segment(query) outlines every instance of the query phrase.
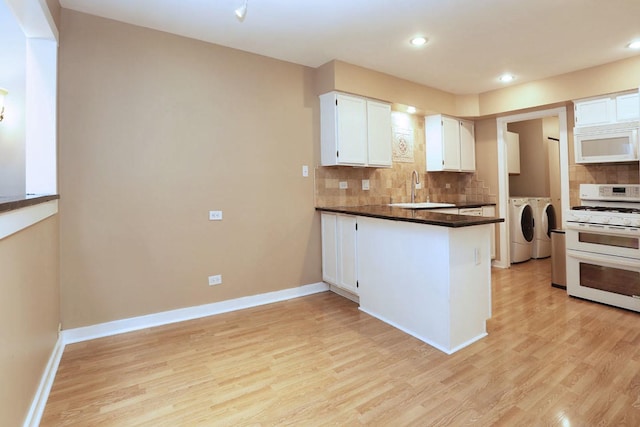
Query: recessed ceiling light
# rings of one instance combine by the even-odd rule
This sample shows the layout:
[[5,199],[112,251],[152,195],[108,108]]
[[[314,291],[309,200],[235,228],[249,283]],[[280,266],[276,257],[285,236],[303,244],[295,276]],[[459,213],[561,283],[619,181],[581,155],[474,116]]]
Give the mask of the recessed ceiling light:
[[412,106],[408,106],[407,108],[407,112],[410,114],[414,114],[416,112],[416,108]]
[[499,79],[501,82],[506,83],[510,82],[514,80],[514,76],[510,74],[504,74],[500,76]]
[[421,46],[427,43],[428,39],[422,36],[417,36],[419,37],[415,37],[410,40],[410,44],[414,46]]
[[640,49],[640,40],[636,40],[628,44],[627,47],[631,49]]

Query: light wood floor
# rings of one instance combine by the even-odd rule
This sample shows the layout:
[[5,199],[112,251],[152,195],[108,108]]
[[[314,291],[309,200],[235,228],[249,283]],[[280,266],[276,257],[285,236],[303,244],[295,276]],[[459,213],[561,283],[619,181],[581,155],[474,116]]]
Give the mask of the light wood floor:
[[359,311],[355,303],[329,292],[246,310],[67,346],[43,417],[42,426],[78,425],[83,426],[147,426],[334,425],[424,426],[429,425],[475,425],[640,426],[640,314],[568,297],[564,291],[550,287],[550,261],[526,262],[506,270],[493,270],[493,317],[488,324],[489,336],[458,352],[449,356]]

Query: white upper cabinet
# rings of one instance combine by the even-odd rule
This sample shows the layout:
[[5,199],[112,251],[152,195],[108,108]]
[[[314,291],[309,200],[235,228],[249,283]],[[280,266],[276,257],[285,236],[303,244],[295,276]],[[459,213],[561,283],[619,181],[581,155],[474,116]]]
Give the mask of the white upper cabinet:
[[321,166],[339,165],[381,167],[391,167],[391,144],[392,140],[391,125],[391,108],[390,104],[372,100],[366,98],[334,92],[330,92],[320,96],[321,118]]
[[371,100],[367,100],[367,119],[368,165],[378,167],[390,167],[392,164],[392,141],[391,108],[389,104]]
[[427,171],[447,171],[470,172],[475,171],[475,149],[474,126],[472,122],[441,115],[434,115],[425,117],[426,157]]
[[640,119],[640,98],[637,91],[584,99],[574,101],[575,123],[575,127],[596,126],[621,123]]
[[506,139],[507,150],[507,154],[508,174],[520,174],[520,153],[519,134],[512,132],[507,131],[505,135]]

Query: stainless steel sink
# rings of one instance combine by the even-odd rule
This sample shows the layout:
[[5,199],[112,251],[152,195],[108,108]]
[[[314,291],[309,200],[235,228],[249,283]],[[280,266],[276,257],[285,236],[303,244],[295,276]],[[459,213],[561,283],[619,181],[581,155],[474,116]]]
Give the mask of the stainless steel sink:
[[446,203],[424,202],[417,203],[392,203],[387,206],[409,209],[430,209],[439,208],[454,207],[454,204]]

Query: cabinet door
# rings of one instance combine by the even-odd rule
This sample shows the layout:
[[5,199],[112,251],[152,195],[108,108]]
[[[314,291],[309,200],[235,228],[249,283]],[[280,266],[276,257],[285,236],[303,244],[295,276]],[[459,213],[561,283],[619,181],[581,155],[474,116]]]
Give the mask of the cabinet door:
[[443,170],[460,170],[460,125],[458,120],[448,117],[442,116],[442,133],[443,155]]
[[391,105],[374,101],[367,101],[367,119],[368,141],[368,162],[369,166],[377,166],[390,167],[392,163],[392,152],[391,109]]
[[611,123],[614,119],[614,104],[612,98],[605,98],[595,99],[583,101],[576,101],[575,106],[575,126],[586,126],[601,125]]
[[507,157],[508,169],[508,174],[520,174],[520,155],[519,138],[519,134],[512,132],[507,131],[505,136],[506,136]]
[[337,215],[337,222],[338,248],[338,275],[337,286],[345,289],[357,295],[357,279],[356,266],[357,255],[356,238],[356,217],[351,216]]
[[630,94],[620,95],[616,97],[616,120],[621,121],[638,120],[640,117],[640,97],[638,93],[632,93]]
[[367,112],[366,99],[339,94],[337,96],[337,138],[338,164],[355,165],[365,165],[367,158]]
[[337,215],[323,212],[321,215],[322,251],[322,269],[323,281],[336,285],[338,282],[338,260],[337,229]]
[[460,170],[470,172],[475,171],[475,147],[474,126],[473,122],[464,121],[460,121],[460,128],[459,132],[460,136]]

